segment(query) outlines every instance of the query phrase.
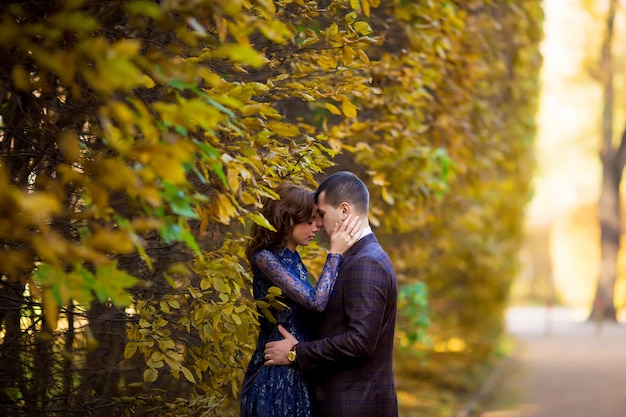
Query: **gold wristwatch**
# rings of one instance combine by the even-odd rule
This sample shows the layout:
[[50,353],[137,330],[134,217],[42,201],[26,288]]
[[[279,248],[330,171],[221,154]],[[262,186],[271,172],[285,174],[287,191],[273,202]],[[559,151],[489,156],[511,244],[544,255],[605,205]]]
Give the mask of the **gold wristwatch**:
[[287,356],[288,361],[292,363],[295,363],[297,355],[295,348],[296,348],[297,344],[296,344],[288,351]]

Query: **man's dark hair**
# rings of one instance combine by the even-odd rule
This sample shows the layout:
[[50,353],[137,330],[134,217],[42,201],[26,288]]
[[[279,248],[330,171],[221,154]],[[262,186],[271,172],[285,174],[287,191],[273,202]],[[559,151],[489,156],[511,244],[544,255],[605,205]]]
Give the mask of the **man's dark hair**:
[[341,171],[330,175],[320,184],[315,194],[315,202],[317,203],[320,194],[325,191],[325,202],[336,208],[343,202],[348,202],[359,212],[363,214],[368,214],[369,198],[369,192],[363,181],[351,172],[347,171]]

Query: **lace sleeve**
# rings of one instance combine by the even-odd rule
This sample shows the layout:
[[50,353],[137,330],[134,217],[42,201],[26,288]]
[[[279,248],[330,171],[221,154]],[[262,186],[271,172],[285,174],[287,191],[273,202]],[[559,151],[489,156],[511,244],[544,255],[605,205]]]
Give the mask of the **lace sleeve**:
[[336,253],[328,254],[322,273],[315,287],[312,287],[308,281],[303,281],[282,264],[279,258],[271,252],[266,250],[260,250],[254,257],[254,261],[256,266],[270,282],[280,288],[284,294],[296,303],[310,310],[320,312],[324,310],[328,302],[331,293],[334,286],[342,256]]

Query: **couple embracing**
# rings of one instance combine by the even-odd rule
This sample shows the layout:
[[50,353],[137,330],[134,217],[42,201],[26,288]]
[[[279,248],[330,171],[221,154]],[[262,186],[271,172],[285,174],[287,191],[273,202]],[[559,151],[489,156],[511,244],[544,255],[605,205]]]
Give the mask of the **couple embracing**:
[[[282,185],[277,188],[280,200],[266,200],[262,213],[277,231],[253,225],[252,237],[246,252],[253,270],[253,290],[255,299],[264,299],[271,287],[278,286],[286,297],[287,309],[272,310],[277,325],[261,315],[259,340],[244,379],[241,402],[241,417],[397,417],[398,411],[393,372],[393,347],[397,297],[397,280],[391,261],[378,242],[368,223],[369,193],[364,183],[352,173],[343,171],[331,175],[322,182],[315,193],[295,185]],[[308,280],[308,274],[296,248],[307,245],[321,228],[330,239],[329,254],[318,282],[313,287]]]

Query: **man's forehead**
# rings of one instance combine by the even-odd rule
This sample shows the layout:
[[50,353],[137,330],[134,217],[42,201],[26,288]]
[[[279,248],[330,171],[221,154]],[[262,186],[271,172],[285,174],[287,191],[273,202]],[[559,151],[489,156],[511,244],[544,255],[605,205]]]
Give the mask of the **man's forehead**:
[[324,205],[325,203],[325,191],[322,191],[317,197],[316,202],[317,206]]
[[317,200],[316,203],[317,211],[323,214],[324,213],[327,211],[323,208],[322,207],[327,205],[323,197],[324,197],[322,193]]

